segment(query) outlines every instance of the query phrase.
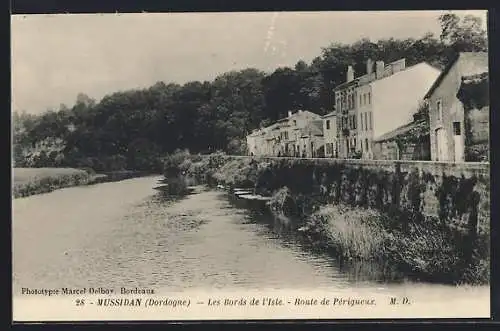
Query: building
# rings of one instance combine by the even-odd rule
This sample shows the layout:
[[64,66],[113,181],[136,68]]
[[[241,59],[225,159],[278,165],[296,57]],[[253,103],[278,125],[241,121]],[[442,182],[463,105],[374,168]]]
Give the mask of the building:
[[323,134],[325,150],[325,157],[336,158],[338,157],[338,148],[337,133],[337,129],[336,112],[332,112],[323,116]]
[[383,61],[376,61],[375,65],[370,58],[367,62],[367,73],[355,79],[352,66],[348,66],[346,82],[334,88],[335,98],[335,107],[337,115],[337,137],[339,145],[338,151],[341,158],[350,158],[360,154],[362,158],[373,158],[373,144],[374,140],[391,131],[412,121],[412,116],[417,110],[419,105],[425,94],[439,75],[439,70],[424,62],[406,68],[406,60],[402,59],[385,65]]
[[[293,114],[290,110],[287,117],[281,119],[267,127],[256,130],[246,137],[249,155],[278,156],[301,156],[304,149],[301,141],[304,130],[310,121],[321,121],[321,116],[306,110],[299,110]],[[315,135],[311,140],[317,143],[317,139]]]
[[324,143],[323,124],[323,120],[314,120],[307,122],[305,127],[300,129],[299,150],[299,157],[324,157]]
[[261,144],[260,141],[260,134],[261,134],[260,130],[255,130],[246,137],[247,151],[248,155],[252,156],[261,154],[258,151],[258,150]]
[[[464,91],[466,83],[467,77],[474,77],[478,75],[487,75],[488,71],[488,54],[485,52],[465,52],[459,54],[449,63],[430,88],[425,96],[429,108],[430,130],[430,139],[431,159],[435,161],[458,162],[462,162],[466,160],[465,154],[466,146],[466,127],[465,123],[466,113],[463,102],[459,99],[460,91]],[[488,94],[488,84],[482,84],[483,94]],[[483,110],[479,112],[484,114],[489,111],[489,101],[485,112],[485,105],[480,105]],[[468,105],[469,111],[476,106]],[[468,131],[472,130],[469,126]]]
[[373,151],[374,159],[387,160],[430,160],[430,149],[429,124],[427,119],[420,119],[404,125],[396,129],[385,134],[374,140]]
[[300,156],[303,150],[303,146],[301,143],[301,138],[303,131],[311,121],[316,121],[321,120],[321,116],[306,110],[299,110],[293,114],[290,110],[287,117],[280,120],[276,123],[280,126],[280,134],[281,138],[279,142],[280,144],[280,151],[279,156]]

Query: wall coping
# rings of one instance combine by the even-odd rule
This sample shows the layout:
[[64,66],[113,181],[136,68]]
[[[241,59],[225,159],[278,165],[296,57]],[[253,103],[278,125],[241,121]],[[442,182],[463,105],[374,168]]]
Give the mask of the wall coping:
[[321,158],[308,158],[286,157],[260,156],[241,156],[225,155],[224,158],[244,159],[267,160],[272,161],[281,160],[300,161],[306,161],[317,163],[340,164],[372,168],[393,169],[399,164],[402,171],[408,171],[413,169],[438,175],[455,175],[469,177],[473,175],[490,176],[490,162],[451,162],[429,161],[403,160],[377,160],[355,159]]

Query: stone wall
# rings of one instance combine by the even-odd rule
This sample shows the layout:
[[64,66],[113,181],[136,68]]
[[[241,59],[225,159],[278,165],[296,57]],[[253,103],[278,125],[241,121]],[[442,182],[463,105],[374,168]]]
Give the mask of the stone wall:
[[261,170],[255,185],[258,194],[269,194],[285,186],[295,193],[312,196],[329,203],[342,203],[354,206],[374,208],[398,217],[405,223],[417,218],[428,217],[465,231],[470,231],[475,236],[480,227],[489,230],[490,216],[490,186],[489,163],[452,163],[425,161],[344,160],[339,159],[255,158],[256,163],[266,164]]

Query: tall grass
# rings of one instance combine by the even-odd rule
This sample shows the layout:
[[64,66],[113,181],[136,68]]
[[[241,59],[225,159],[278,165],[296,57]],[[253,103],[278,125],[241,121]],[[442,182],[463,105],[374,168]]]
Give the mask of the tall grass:
[[91,171],[69,168],[14,168],[13,173],[13,183],[12,192],[14,198],[24,197],[36,194],[45,193],[61,188],[87,184],[91,182],[93,178]]
[[316,213],[312,214],[308,221],[303,229],[315,233],[318,239],[322,237],[326,241],[327,245],[334,249],[342,258],[347,259],[378,260],[383,257],[385,250],[385,243],[391,237],[376,221],[380,216],[378,212],[368,209],[364,210],[360,210],[341,205],[327,205],[321,207]]
[[423,280],[446,283],[474,283],[483,284],[489,282],[489,257],[483,252],[476,252],[474,259],[466,264],[462,255],[462,239],[452,232],[445,229],[442,224],[431,218],[426,219],[419,223],[413,223],[405,230],[395,228],[392,220],[380,212],[372,209],[361,209],[339,204],[326,204],[307,218],[305,225],[300,229],[310,241],[333,251],[343,260],[359,260],[369,262],[382,262],[389,263],[397,270],[410,277]]

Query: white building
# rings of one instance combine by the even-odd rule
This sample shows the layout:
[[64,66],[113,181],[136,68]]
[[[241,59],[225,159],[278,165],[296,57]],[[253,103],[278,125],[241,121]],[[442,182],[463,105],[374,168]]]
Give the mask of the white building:
[[334,158],[338,157],[338,148],[337,131],[336,112],[332,112],[323,116],[323,135],[325,150],[325,157],[329,157]]
[[417,110],[426,93],[440,74],[439,70],[424,62],[406,68],[405,58],[386,65],[381,61],[376,61],[374,71],[372,60],[367,61],[367,74],[355,79],[351,66],[348,72],[347,82],[335,88],[335,93],[338,129],[339,149],[340,157],[347,157],[354,152],[361,152],[363,158],[373,158],[373,141],[384,134],[412,121],[413,115]]
[[247,138],[248,154],[251,155],[278,156],[300,156],[303,146],[300,139],[304,132],[302,130],[312,121],[321,120],[321,116],[306,110],[298,110],[296,113],[288,112],[288,116],[267,127],[258,130],[254,130]]

